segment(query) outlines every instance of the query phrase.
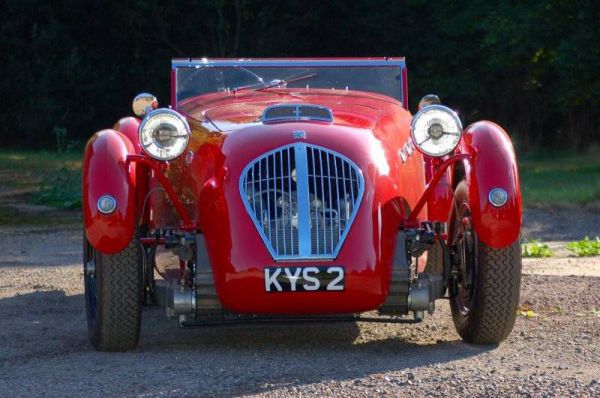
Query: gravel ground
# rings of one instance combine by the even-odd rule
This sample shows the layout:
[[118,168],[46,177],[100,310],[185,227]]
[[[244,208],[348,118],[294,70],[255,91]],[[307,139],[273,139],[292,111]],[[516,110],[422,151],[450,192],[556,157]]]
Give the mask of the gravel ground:
[[[600,257],[583,260],[568,256],[563,242],[551,242],[559,257],[549,260],[525,260],[520,306],[535,311],[534,317],[520,316],[509,339],[499,346],[475,346],[462,343],[453,327],[447,302],[438,301],[438,310],[419,325],[363,324],[258,325],[181,330],[157,308],[144,308],[141,341],[138,349],[132,352],[111,354],[95,352],[88,343],[85,324],[81,262],[81,228],[13,227],[0,227],[0,396],[220,396],[243,395],[280,396],[315,395],[374,396],[378,395],[409,396],[600,396]],[[581,232],[598,235],[598,216],[535,211],[525,213],[524,236],[555,240],[582,238]],[[580,217],[585,226],[579,229],[563,221]]]

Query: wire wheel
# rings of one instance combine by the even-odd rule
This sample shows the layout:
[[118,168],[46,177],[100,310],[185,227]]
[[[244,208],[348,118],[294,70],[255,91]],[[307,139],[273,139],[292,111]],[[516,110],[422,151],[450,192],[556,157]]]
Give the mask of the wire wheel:
[[452,288],[453,290],[452,295],[457,309],[464,317],[468,314],[473,304],[473,300],[477,286],[475,282],[478,268],[478,248],[479,242],[476,234],[471,225],[470,209],[466,208],[457,221],[456,235],[454,239],[460,260],[460,269],[453,282]]
[[481,344],[496,344],[508,337],[514,325],[519,298],[521,275],[521,252],[520,243],[518,239],[510,245],[502,248],[495,248],[487,245],[478,238],[471,211],[466,181],[462,181],[456,188],[450,225],[451,247],[458,259],[458,265],[453,271],[453,279],[450,285],[450,304],[455,327],[459,335],[467,342]]

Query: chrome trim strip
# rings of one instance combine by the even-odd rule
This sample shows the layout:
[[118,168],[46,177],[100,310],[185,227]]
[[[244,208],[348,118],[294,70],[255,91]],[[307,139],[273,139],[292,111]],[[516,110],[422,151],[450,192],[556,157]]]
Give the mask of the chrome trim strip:
[[266,59],[231,59],[227,60],[219,59],[208,59],[171,59],[172,68],[185,67],[203,67],[207,66],[214,67],[229,67],[252,66],[258,67],[285,66],[291,67],[295,66],[302,67],[333,67],[338,66],[355,67],[378,66],[393,66],[406,67],[405,58],[385,59],[341,59],[337,60],[317,59],[274,59],[270,60]]
[[311,241],[310,236],[311,232],[310,225],[310,202],[308,184],[308,180],[307,153],[305,144],[294,144],[295,156],[295,164],[297,183],[298,222],[298,240],[300,247],[299,252],[299,256],[305,258],[311,256]]

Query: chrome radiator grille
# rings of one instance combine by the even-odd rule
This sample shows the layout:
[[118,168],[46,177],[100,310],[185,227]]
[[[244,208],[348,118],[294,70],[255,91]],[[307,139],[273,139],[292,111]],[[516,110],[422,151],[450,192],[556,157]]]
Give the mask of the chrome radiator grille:
[[240,179],[240,192],[246,208],[270,253],[275,260],[296,259],[330,259],[336,257],[347,234],[360,204],[364,189],[364,183],[361,171],[352,161],[342,155],[321,147],[299,143],[279,148],[260,156],[245,167]]

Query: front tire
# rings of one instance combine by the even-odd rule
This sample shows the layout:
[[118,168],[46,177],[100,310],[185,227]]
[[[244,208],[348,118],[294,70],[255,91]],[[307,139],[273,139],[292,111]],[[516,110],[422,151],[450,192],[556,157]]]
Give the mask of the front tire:
[[141,318],[142,296],[142,269],[139,265],[141,260],[141,250],[135,238],[123,251],[110,255],[104,254],[94,249],[84,236],[84,273],[86,310],[89,340],[98,351],[126,351],[136,348],[139,337]]
[[466,183],[462,181],[456,188],[451,231],[453,238],[454,247],[461,259],[462,265],[452,286],[450,303],[454,324],[458,333],[466,342],[480,344],[497,344],[507,338],[514,326],[519,299],[521,276],[521,248],[519,240],[504,248],[493,248],[480,241],[472,225],[471,215]]

